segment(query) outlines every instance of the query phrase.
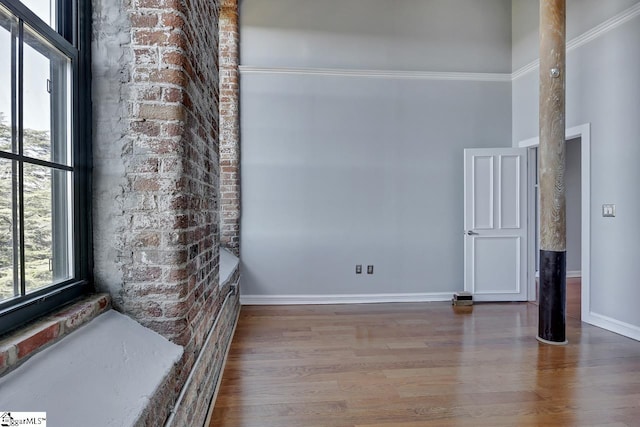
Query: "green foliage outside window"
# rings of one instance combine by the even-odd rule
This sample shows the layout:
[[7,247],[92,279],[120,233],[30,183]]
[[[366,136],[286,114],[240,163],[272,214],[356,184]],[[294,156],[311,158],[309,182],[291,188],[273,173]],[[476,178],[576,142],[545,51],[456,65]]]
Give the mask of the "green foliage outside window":
[[[25,210],[25,220],[30,226],[25,229],[25,252],[28,256],[25,266],[25,282],[28,288],[33,289],[42,287],[52,283],[53,275],[50,269],[50,259],[52,251],[52,234],[51,179],[43,169],[39,169],[42,173],[24,174],[24,194],[30,205]],[[9,232],[13,226],[12,201],[12,193],[5,191],[11,185],[3,185],[0,197],[0,259],[0,301],[13,297],[14,292],[13,251],[14,246],[13,233]],[[50,144],[50,137],[48,132],[25,129],[23,138],[26,146],[45,158],[49,156]],[[5,183],[10,183],[12,179],[12,162],[4,160],[0,162],[0,179]],[[11,128],[5,122],[0,122],[0,146],[11,146]]]

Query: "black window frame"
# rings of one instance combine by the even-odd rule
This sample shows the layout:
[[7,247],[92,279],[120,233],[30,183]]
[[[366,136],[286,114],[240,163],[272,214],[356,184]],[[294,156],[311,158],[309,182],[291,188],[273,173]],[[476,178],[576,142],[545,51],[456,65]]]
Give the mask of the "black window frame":
[[[72,216],[73,232],[71,244],[73,248],[73,258],[71,278],[27,294],[15,297],[0,303],[0,336],[18,328],[61,307],[93,290],[93,262],[91,221],[92,217],[91,200],[92,138],[91,81],[91,2],[86,0],[57,0],[56,16],[57,30],[52,28],[18,0],[0,0],[0,4],[18,18],[19,48],[23,40],[23,25],[27,25],[46,41],[71,59],[71,106],[70,110],[71,118],[71,138],[72,160],[70,167],[73,172],[72,191]],[[19,197],[18,219],[20,234],[20,256],[21,274],[24,279],[24,222],[23,197]],[[22,83],[19,77],[22,73],[22,55],[19,56],[16,78],[16,67],[12,71],[12,79],[17,84],[18,92],[22,92]],[[0,158],[23,163],[25,158],[21,150],[17,153],[0,152]],[[13,118],[13,128],[18,134],[19,146],[22,147],[22,114],[18,114],[18,122]],[[49,162],[30,159],[28,163],[48,167]]]

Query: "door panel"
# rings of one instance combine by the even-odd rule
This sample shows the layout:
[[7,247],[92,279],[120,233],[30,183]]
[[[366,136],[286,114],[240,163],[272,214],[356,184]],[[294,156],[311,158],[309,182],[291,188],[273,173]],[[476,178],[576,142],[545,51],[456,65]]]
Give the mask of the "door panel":
[[[473,208],[472,212],[473,218],[473,229],[492,229],[494,213],[493,211],[494,201],[493,185],[494,165],[492,156],[475,156],[473,159],[473,183],[474,187],[472,195],[473,197]],[[476,195],[481,195],[481,197],[476,197]]]
[[495,149],[467,149],[464,153],[465,186],[464,190],[465,260],[465,290],[472,292],[476,301],[523,301],[527,299],[526,276],[526,240],[527,236],[526,221],[526,149],[516,148],[497,148]]
[[[519,156],[500,156],[500,172],[499,211],[500,217],[499,221],[501,229],[519,229],[521,226],[521,214],[520,201],[521,197],[520,184],[520,160]],[[507,176],[507,180],[502,178]]]
[[503,237],[489,236],[474,236],[473,241],[473,253],[472,258],[475,265],[472,281],[475,294],[520,294],[519,259],[521,242],[519,237],[507,236]]

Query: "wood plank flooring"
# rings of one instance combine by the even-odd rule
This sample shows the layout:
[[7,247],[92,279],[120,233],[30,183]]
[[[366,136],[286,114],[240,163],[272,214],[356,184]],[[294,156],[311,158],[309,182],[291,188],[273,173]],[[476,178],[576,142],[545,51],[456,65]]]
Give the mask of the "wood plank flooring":
[[542,345],[536,341],[537,307],[528,303],[478,304],[471,308],[454,309],[449,303],[411,303],[325,306],[243,306],[210,426],[303,427],[531,426],[640,426],[640,343],[580,322],[572,317],[567,317],[569,345],[560,347]]
[[581,278],[566,278],[566,311],[567,317],[572,317],[579,320],[581,319]]

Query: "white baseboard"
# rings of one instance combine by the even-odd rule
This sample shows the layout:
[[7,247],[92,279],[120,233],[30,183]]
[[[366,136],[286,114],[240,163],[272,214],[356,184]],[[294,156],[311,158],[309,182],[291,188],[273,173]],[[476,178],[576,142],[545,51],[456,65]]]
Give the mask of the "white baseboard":
[[582,321],[590,324],[624,336],[635,340],[640,341],[640,327],[633,325],[599,314],[593,312],[589,312],[587,317],[583,316]]
[[311,295],[240,295],[240,301],[242,305],[310,305],[343,304],[380,303],[405,302],[426,302],[447,301],[451,301],[454,291],[443,293],[413,293],[391,294],[357,294]]

